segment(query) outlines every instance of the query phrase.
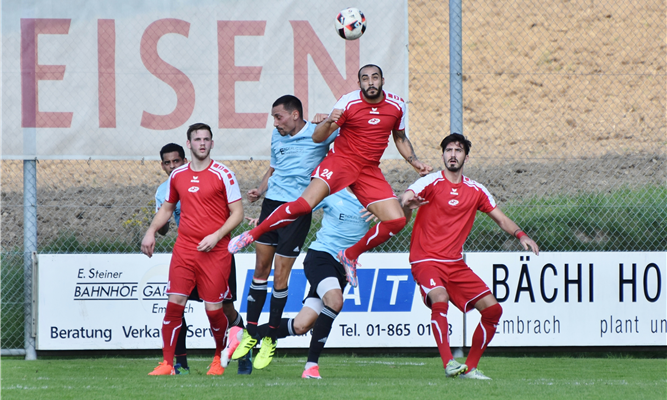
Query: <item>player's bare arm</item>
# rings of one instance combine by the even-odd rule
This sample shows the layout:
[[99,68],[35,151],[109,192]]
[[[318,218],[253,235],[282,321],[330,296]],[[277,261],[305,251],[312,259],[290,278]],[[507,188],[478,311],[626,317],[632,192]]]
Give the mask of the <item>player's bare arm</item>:
[[344,111],[341,109],[334,109],[328,117],[317,125],[312,136],[312,140],[316,143],[320,143],[326,140],[332,133],[336,131],[339,127],[336,123]]
[[164,202],[154,217],[141,243],[141,251],[150,258],[154,252],[155,240],[155,233],[168,222],[170,217],[175,209],[175,203]]
[[269,167],[258,187],[250,190],[247,192],[247,196],[248,200],[252,203],[258,200],[268,189],[268,181],[270,177],[271,177],[275,170],[273,167]]
[[535,255],[539,255],[539,248],[535,241],[522,231],[517,224],[508,217],[497,207],[488,214],[497,225],[506,232],[518,238],[525,250],[531,250]]
[[392,133],[396,146],[399,152],[408,163],[422,176],[424,176],[432,171],[432,167],[429,165],[422,162],[417,158],[412,145],[404,130],[393,130]]
[[207,252],[213,249],[220,240],[228,234],[242,222],[244,217],[244,213],[241,200],[228,204],[230,214],[222,227],[213,233],[205,237],[198,245],[197,249],[198,251]]

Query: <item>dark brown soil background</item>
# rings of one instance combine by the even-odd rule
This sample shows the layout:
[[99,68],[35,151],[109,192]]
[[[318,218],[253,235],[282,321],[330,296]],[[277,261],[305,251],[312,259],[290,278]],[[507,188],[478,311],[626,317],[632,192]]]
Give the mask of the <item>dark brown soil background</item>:
[[[664,0],[650,0],[606,5],[588,0],[544,2],[518,0],[505,2],[463,2],[463,43],[464,133],[473,141],[473,151],[465,174],[486,185],[499,202],[558,194],[605,193],[619,189],[656,185],[664,187],[667,181],[666,52],[666,6]],[[155,189],[166,177],[156,162],[120,161],[38,161],[38,243],[42,245],[64,235],[75,234],[80,241],[127,238],[131,241],[145,227]],[[411,0],[409,4],[410,22],[410,134],[418,156],[440,169],[438,143],[449,131],[449,103],[448,2]],[[2,188],[1,243],[4,251],[23,244],[22,162],[2,160]],[[266,162],[238,161],[225,163],[237,173],[243,193],[256,186],[268,166]],[[382,163],[383,170],[397,194],[418,177],[403,161],[391,160]],[[244,200],[245,214],[255,216],[259,209]]]

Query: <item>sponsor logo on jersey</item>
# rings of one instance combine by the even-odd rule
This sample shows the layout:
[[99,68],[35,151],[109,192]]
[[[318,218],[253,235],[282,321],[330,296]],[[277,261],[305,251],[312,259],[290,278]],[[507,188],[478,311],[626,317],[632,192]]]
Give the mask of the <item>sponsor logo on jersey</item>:
[[459,201],[454,199],[451,200],[447,203],[452,206],[455,206],[459,204]]
[[194,193],[198,191],[199,191],[199,187],[197,186],[193,186],[188,189],[189,192]]
[[449,193],[452,195],[458,195],[457,188],[452,188],[452,191]]
[[369,120],[368,123],[372,125],[377,125],[380,121],[380,119],[378,118],[373,118]]
[[198,176],[193,176],[191,182],[195,183],[199,183]]
[[370,112],[370,114],[379,114],[378,110],[377,112],[377,107],[373,107]]

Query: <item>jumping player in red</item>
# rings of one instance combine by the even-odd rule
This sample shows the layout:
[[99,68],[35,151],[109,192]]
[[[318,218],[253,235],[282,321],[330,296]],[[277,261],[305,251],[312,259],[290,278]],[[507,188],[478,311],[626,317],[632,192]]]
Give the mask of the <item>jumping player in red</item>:
[[210,159],[210,152],[214,145],[210,126],[200,123],[190,126],[187,132],[187,146],[191,152],[191,162],[176,169],[171,173],[165,201],[155,216],[142,241],[141,251],[151,258],[155,244],[155,234],[169,219],[177,202],[181,202],[181,214],[178,237],[174,246],[169,272],[169,280],[167,288],[168,301],[162,328],[163,348],[163,361],[149,375],[175,375],[173,363],[176,340],[182,325],[182,317],[188,296],[196,284],[200,298],[204,301],[216,347],[214,359],[209,368],[208,375],[223,375],[224,369],[220,363],[220,355],[225,346],[225,336],[229,321],[222,310],[222,301],[231,297],[227,280],[230,274],[232,256],[227,250],[229,234],[244,218],[240,189],[236,177],[226,166]]
[[[400,198],[401,204],[412,209],[419,208],[412,233],[410,248],[410,260],[413,276],[420,288],[424,302],[431,310],[432,330],[448,377],[460,376],[466,378],[489,379],[476,368],[481,356],[496,332],[496,328],[502,314],[502,308],[483,281],[463,261],[463,246],[472,228],[477,210],[484,212],[506,232],[516,237],[524,248],[538,255],[539,251],[537,244],[497,207],[493,198],[484,186],[464,176],[461,172],[467,159],[471,144],[463,135],[454,132],[441,142],[445,170],[429,174],[413,183]],[[461,364],[454,359],[449,346],[447,313],[449,300],[461,311],[468,312],[474,307],[481,313],[481,320],[473,335],[471,348],[465,364]]]
[[398,96],[382,89],[384,82],[381,69],[375,65],[366,65],[358,71],[360,89],[342,96],[327,119],[318,124],[312,137],[314,142],[322,142],[338,129],[340,130],[333,147],[312,174],[310,184],[296,201],[285,203],[278,208],[257,227],[231,240],[228,250],[234,254],[266,232],[288,225],[300,216],[308,213],[326,197],[349,186],[362,205],[379,218],[380,222],[368,231],[364,237],[351,247],[339,252],[338,258],[345,268],[347,279],[353,286],[357,286],[356,269],[358,265],[357,260],[360,254],[381,244],[400,231],[406,224],[405,215],[391,187],[384,177],[379,167],[380,159],[388,144],[388,136],[392,134],[398,151],[413,167],[422,176],[431,171],[431,167],[417,159],[412,146],[405,132],[404,120],[406,111],[404,101]]

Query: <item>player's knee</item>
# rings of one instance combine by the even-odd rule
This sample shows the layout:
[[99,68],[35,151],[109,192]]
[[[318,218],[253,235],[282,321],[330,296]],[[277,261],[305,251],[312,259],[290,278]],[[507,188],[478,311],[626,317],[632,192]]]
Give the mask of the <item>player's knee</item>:
[[502,306],[498,303],[486,308],[480,312],[483,319],[488,321],[493,324],[497,324],[502,316]]
[[308,321],[300,321],[294,320],[293,329],[295,335],[301,335],[305,334],[313,328],[314,322]]
[[431,304],[440,303],[448,303],[449,301],[449,296],[447,290],[442,287],[437,287],[428,292],[427,298],[428,296],[428,300]]
[[330,291],[324,296],[323,301],[324,305],[329,308],[336,312],[340,312],[343,306],[343,299],[342,294],[339,290],[338,292],[334,291]]

